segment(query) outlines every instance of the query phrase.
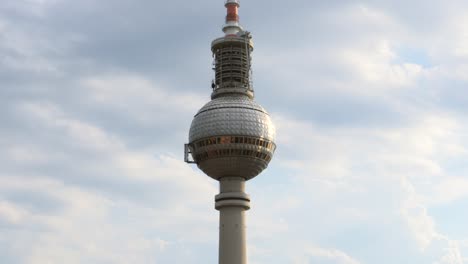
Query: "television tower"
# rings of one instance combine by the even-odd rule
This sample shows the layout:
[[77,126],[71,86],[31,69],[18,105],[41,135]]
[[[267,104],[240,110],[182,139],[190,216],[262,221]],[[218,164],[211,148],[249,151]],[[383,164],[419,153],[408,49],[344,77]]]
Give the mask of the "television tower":
[[194,163],[207,175],[220,182],[220,193],[215,196],[215,208],[220,211],[219,230],[219,264],[247,264],[245,211],[250,209],[250,197],[245,192],[245,182],[255,177],[267,167],[276,149],[275,140],[275,128],[266,110],[254,101],[254,93],[251,80],[251,54],[253,50],[253,44],[250,33],[243,30],[239,23],[238,9],[240,0],[228,0],[224,2],[227,9],[226,22],[223,27],[224,36],[216,39],[210,44],[214,60],[215,77],[212,84],[211,100],[198,111],[191,124],[189,135],[189,143],[185,145],[185,162]]

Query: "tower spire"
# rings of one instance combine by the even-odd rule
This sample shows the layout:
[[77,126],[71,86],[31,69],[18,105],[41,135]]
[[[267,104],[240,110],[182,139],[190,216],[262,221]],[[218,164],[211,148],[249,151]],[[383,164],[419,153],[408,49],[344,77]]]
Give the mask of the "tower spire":
[[243,31],[242,27],[240,26],[239,21],[238,9],[240,6],[239,0],[226,0],[225,5],[227,12],[225,24],[223,27],[223,31],[227,36],[231,35],[235,35],[239,32]]

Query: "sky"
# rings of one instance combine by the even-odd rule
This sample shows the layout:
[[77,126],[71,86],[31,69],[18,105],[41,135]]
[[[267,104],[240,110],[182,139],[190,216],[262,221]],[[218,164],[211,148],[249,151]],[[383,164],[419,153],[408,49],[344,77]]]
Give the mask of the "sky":
[[[397,264],[468,264],[468,57],[468,1],[402,0],[346,1],[262,0],[241,2],[240,15],[242,25],[252,33],[255,44],[253,56],[253,82],[257,101],[268,110],[277,128],[277,151],[267,170],[247,184],[247,192],[251,195],[252,208],[247,214],[249,264]],[[214,208],[214,197],[218,192],[218,183],[204,175],[193,165],[183,163],[183,148],[193,116],[210,98],[212,73],[210,42],[220,36],[225,13],[223,1],[37,0],[1,0],[0,9],[0,263],[5,264],[38,264],[217,263],[218,213]]]

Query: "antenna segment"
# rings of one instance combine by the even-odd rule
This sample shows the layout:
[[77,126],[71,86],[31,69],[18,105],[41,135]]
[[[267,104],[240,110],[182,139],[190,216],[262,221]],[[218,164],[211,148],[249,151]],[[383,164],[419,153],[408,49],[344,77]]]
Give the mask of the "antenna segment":
[[240,26],[239,21],[238,9],[240,6],[239,0],[228,0],[225,2],[225,6],[227,10],[226,22],[224,26],[223,27],[223,31],[227,36],[230,35],[235,35],[239,32],[242,31],[242,27]]

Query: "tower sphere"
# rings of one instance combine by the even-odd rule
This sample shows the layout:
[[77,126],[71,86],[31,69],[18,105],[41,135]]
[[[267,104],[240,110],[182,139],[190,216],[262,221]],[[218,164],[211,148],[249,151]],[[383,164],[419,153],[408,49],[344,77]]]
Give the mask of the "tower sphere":
[[219,179],[223,177],[241,177],[248,180],[256,176],[266,168],[274,153],[276,146],[274,142],[275,138],[275,128],[266,110],[246,95],[223,95],[212,100],[200,109],[193,119],[189,134],[189,144],[194,160],[203,172],[214,179]]

